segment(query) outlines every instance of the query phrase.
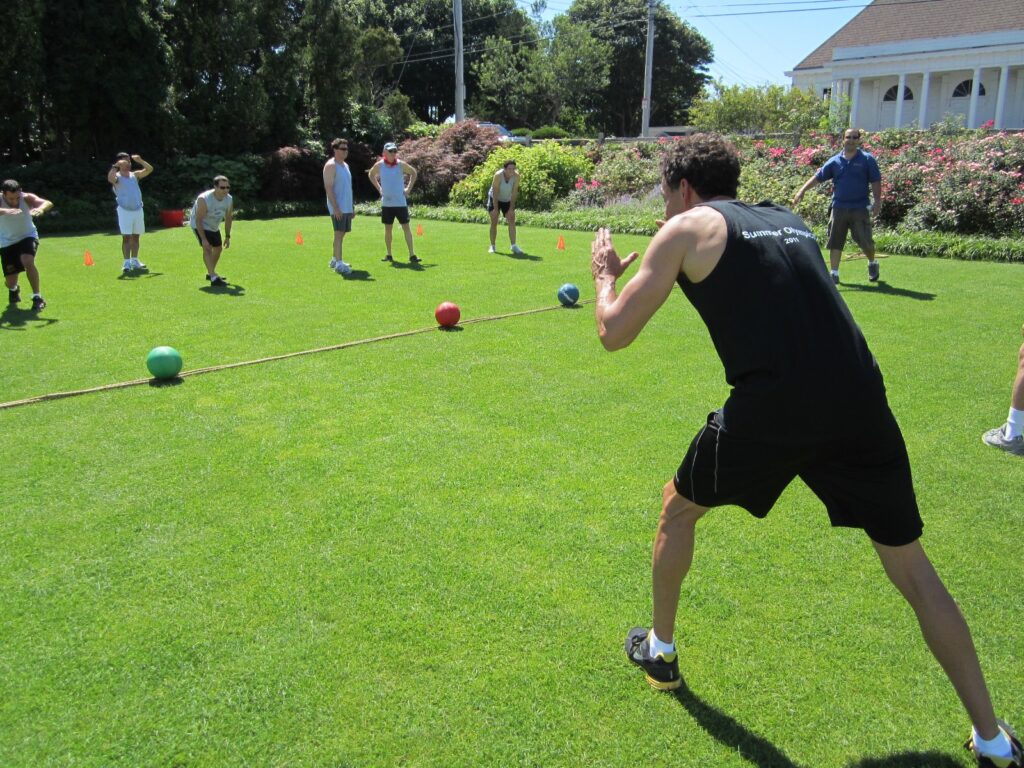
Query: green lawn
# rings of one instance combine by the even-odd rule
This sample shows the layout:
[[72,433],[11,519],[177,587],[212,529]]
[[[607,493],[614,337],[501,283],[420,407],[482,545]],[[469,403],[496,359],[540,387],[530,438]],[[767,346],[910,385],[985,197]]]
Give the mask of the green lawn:
[[[966,766],[967,719],[862,533],[829,529],[823,508],[803,485],[792,486],[765,522],[728,507],[702,521],[693,572],[684,585],[679,631],[686,688],[680,696],[653,693],[622,653],[628,627],[650,621],[649,551],[662,489],[703,419],[727,394],[719,362],[696,313],[676,294],[629,350],[608,355],[596,339],[591,306],[510,317],[260,365],[1,410],[4,505],[0,521],[0,766],[713,766],[891,768]],[[148,275],[120,280],[119,236],[43,237],[39,260],[48,307],[39,315],[7,309],[0,318],[0,402],[141,378],[148,349],[166,343],[180,350],[188,370],[430,327],[439,301],[457,301],[466,320],[553,306],[558,285],[571,280],[590,298],[588,234],[522,229],[526,258],[487,254],[487,228],[429,221],[415,243],[424,268],[382,265],[382,227],[376,219],[358,217],[345,249],[357,280],[329,273],[330,224],[322,218],[238,222],[221,270],[237,288],[217,294],[206,291],[199,248],[189,229],[155,231],[142,240]],[[981,445],[980,433],[1004,419],[1019,345],[1021,266],[895,258],[882,261],[882,285],[868,285],[863,260],[844,263],[842,290],[880,362],[910,452],[926,530],[924,542],[969,619],[1000,715],[1023,724],[1020,607],[1024,567],[1016,552],[1024,462]],[[622,238],[619,249],[642,248],[641,238]],[[394,254],[406,259],[399,230]]]

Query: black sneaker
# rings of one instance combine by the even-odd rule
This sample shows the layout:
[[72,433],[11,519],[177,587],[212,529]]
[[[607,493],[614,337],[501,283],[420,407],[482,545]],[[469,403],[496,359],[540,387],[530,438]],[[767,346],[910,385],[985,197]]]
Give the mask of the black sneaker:
[[409,256],[409,262],[412,264],[416,264],[421,263],[422,260],[414,254]]
[[870,282],[876,282],[879,280],[880,272],[880,266],[877,261],[870,261],[868,264],[868,277]]
[[649,652],[648,629],[641,627],[635,627],[629,631],[625,643],[625,651],[628,658],[643,669],[646,673],[646,680],[654,688],[661,691],[671,691],[679,688],[682,682],[679,671],[677,653],[659,654],[651,659]]
[[840,284],[840,279],[838,273],[833,272],[831,275],[833,282],[836,286]]
[[39,311],[43,309],[47,306],[45,299],[41,296],[33,296],[32,301],[32,311]]
[[20,286],[13,289],[14,290],[9,289],[9,304],[16,304],[20,302]]
[[228,285],[227,279],[221,276],[218,276],[211,279],[211,286],[224,287]]
[[386,256],[382,258],[383,263],[384,262],[393,263],[393,258],[391,254],[387,254]]
[[972,734],[963,746],[976,757],[978,768],[1022,768],[1024,764],[1024,750],[1013,729],[1003,721],[999,720],[998,725],[1009,740],[1011,745],[1011,757],[999,758],[987,755],[979,755],[975,748]]

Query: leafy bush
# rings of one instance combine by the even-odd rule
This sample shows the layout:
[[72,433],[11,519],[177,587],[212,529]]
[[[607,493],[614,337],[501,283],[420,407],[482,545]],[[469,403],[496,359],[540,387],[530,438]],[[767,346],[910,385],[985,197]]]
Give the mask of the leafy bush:
[[553,143],[544,143],[527,148],[520,145],[505,145],[495,151],[468,176],[457,184],[451,191],[450,199],[453,204],[469,207],[484,204],[495,173],[499,171],[507,160],[515,160],[520,174],[520,188],[517,207],[542,211],[550,208],[556,197],[566,195],[574,186],[578,177],[589,177],[593,170],[593,165],[582,149],[559,146]]
[[533,131],[532,136],[535,140],[552,139],[560,139],[569,138],[569,133],[564,129],[558,126],[548,125],[539,128]]
[[532,137],[532,131],[528,128],[522,127],[511,129],[512,136],[523,137]]
[[418,180],[413,192],[414,199],[435,203],[445,202],[453,186],[479,167],[499,144],[495,130],[481,127],[474,121],[466,121],[447,126],[436,139],[427,137],[406,141],[400,145],[400,157],[418,171]]
[[268,155],[263,169],[260,197],[264,199],[281,200],[305,200],[320,199],[324,197],[322,174],[322,168],[325,161],[320,155],[308,149],[293,147],[282,147]]
[[405,132],[407,137],[411,139],[428,137],[431,138],[437,138],[446,126],[439,124],[431,124],[420,121],[416,121],[407,127]]

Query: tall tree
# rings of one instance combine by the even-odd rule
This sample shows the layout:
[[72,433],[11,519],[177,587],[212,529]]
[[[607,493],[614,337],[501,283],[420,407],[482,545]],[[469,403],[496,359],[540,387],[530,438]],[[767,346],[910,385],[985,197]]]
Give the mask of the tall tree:
[[305,43],[303,54],[306,112],[306,122],[310,136],[321,141],[329,141],[332,137],[340,135],[351,125],[352,117],[351,98],[354,92],[353,75],[354,51],[357,40],[357,34],[348,3],[338,0],[307,0],[301,25]]
[[15,162],[22,162],[42,149],[47,137],[42,135],[41,112],[45,74],[43,45],[41,32],[44,12],[44,0],[27,0],[5,9],[2,36],[5,42],[3,48],[13,69],[0,90],[0,144],[2,156]]
[[259,42],[257,75],[267,96],[267,133],[264,146],[269,149],[295,144],[299,141],[303,109],[301,70],[303,59],[303,49],[300,27],[306,0],[258,0],[255,5]]
[[[595,117],[603,129],[621,136],[637,135],[641,127],[647,8],[647,0],[575,0],[566,14],[571,24],[587,28],[594,37],[610,45],[612,52],[608,86]],[[684,121],[689,104],[701,91],[707,79],[706,68],[712,59],[712,50],[709,42],[672,12],[661,0],[656,0],[651,116],[652,124],[673,124]]]

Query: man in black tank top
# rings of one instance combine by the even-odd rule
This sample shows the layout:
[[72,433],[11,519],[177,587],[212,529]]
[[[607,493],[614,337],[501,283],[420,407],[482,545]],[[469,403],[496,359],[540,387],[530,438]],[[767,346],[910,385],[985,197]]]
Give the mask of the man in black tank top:
[[918,542],[922,531],[904,440],[887,403],[882,376],[862,334],[830,278],[816,240],[803,221],[787,209],[768,202],[750,206],[735,200],[741,167],[735,149],[721,137],[704,134],[678,140],[661,162],[666,221],[650,244],[635,276],[617,294],[616,281],[640,254],[617,257],[608,229],[600,229],[592,247],[598,334],[606,349],[617,350],[630,344],[678,284],[705,322],[732,389],[722,408],[711,413],[695,437],[674,478],[665,485],[653,559],[653,628],[633,628],[626,638],[626,655],[646,671],[647,682],[663,691],[681,686],[673,633],[681,585],[693,558],[696,522],[711,508],[734,504],[764,518],[790,482],[799,476],[823,502],[833,526],[861,527],[868,534],[890,579],[912,606],[932,652],[947,673],[974,726],[969,744],[982,765],[1022,767],[1021,747],[1009,727],[997,722],[967,624]]

